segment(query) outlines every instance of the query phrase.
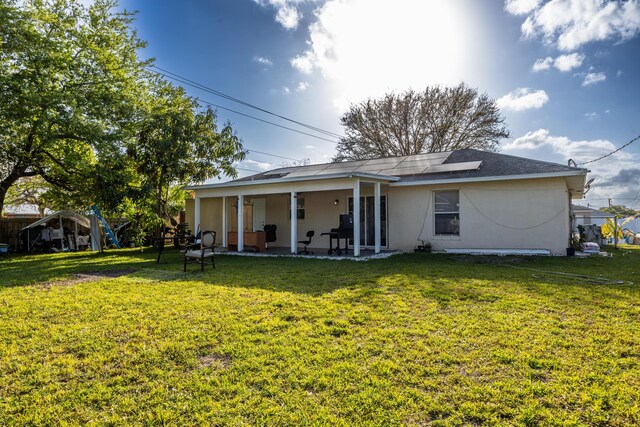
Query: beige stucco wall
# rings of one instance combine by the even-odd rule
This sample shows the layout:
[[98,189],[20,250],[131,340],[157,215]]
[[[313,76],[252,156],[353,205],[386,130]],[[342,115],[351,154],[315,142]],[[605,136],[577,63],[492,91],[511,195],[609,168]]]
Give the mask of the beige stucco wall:
[[[391,189],[389,196],[390,246],[395,249],[409,250],[422,240],[431,242],[435,251],[450,248],[471,249],[481,248],[494,249],[549,249],[553,254],[560,255],[565,254],[569,235],[569,202],[565,180],[561,178],[551,179],[504,181],[423,187],[396,187]],[[434,236],[433,190],[459,190],[460,236]]]
[[[568,244],[569,229],[568,196],[566,182],[562,177],[545,179],[500,181],[446,185],[404,187],[383,185],[381,194],[387,196],[388,210],[388,248],[394,250],[411,250],[423,240],[431,242],[435,251],[449,248],[474,249],[478,248],[501,249],[548,249],[554,254],[563,255]],[[315,190],[302,193],[305,200],[305,219],[297,222],[298,240],[304,240],[307,230],[314,230],[316,234],[309,248],[328,248],[329,237],[320,237],[321,233],[338,226],[338,216],[348,210],[348,199],[353,193],[348,189],[320,191]],[[455,189],[460,191],[460,236],[434,236],[433,191]],[[266,198],[266,224],[274,224],[278,226],[276,242],[270,243],[270,247],[290,247],[290,227],[289,194],[250,195],[250,189],[243,189],[245,199]],[[201,224],[221,233],[222,227],[222,199],[218,197],[201,197]],[[234,205],[236,197],[227,197],[228,230],[233,231],[237,229],[237,211]],[[193,223],[193,201],[188,201],[186,208],[187,222]],[[373,194],[373,185],[362,183],[361,196]],[[206,196],[213,196],[213,192],[207,189]],[[338,205],[333,204],[338,199]]]

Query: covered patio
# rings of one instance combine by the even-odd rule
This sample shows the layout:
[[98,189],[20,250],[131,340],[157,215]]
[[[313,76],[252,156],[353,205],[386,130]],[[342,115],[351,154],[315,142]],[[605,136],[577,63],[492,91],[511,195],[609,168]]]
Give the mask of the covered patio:
[[[353,236],[361,236],[350,240],[348,256],[357,257],[381,254],[388,246],[386,193],[389,183],[396,181],[398,177],[364,173],[335,172],[310,179],[306,176],[281,178],[278,174],[271,183],[268,178],[255,181],[248,179],[226,183],[185,187],[193,191],[194,197],[188,204],[187,222],[194,224],[194,230],[212,230],[217,232],[219,245],[228,253],[251,251],[261,255],[281,256],[285,254],[298,254],[304,247],[299,241],[308,240],[306,232],[313,231],[309,251],[314,252],[314,256],[329,256],[328,251],[332,243],[335,247],[335,240],[331,241],[329,233],[338,227],[340,215],[351,215],[353,219]],[[276,225],[275,237],[268,240],[265,225]],[[342,249],[346,243],[342,240]]]

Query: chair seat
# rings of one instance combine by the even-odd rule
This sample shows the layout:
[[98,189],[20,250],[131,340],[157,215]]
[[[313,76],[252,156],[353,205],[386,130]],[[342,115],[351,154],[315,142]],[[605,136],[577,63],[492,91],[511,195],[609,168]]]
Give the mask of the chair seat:
[[201,268],[201,273],[204,269],[205,259],[211,259],[212,267],[215,268],[214,248],[216,237],[216,231],[203,231],[200,236],[200,245],[197,244],[187,247],[184,253],[184,271],[187,272],[187,263],[199,263]]
[[190,258],[201,258],[202,256],[206,257],[210,257],[214,255],[214,253],[212,249],[205,249],[204,252],[204,256],[201,250],[190,250],[186,252],[185,252],[184,256]]

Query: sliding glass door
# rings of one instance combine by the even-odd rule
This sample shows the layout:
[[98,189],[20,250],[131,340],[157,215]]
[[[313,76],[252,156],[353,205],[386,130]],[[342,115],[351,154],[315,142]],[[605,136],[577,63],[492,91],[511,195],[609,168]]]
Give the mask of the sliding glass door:
[[[375,243],[375,225],[374,202],[374,196],[364,196],[360,198],[360,246],[374,247]],[[380,224],[381,244],[382,248],[387,246],[387,209],[386,196],[381,196],[380,200],[381,220]],[[353,213],[353,198],[349,197],[348,205],[349,213]]]

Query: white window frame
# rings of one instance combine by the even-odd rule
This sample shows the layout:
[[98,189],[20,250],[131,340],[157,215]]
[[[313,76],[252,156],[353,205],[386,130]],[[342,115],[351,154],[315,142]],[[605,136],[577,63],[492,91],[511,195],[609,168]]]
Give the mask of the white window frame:
[[[461,228],[460,226],[461,222],[460,207],[460,192],[459,188],[450,188],[452,189],[434,190],[433,193],[433,232],[434,238],[438,239],[447,240],[459,240],[461,233]],[[438,234],[436,228],[436,221],[437,215],[445,215],[458,214],[458,234]],[[436,209],[436,198],[439,193],[449,193],[452,192],[458,192],[458,202],[457,211],[437,212]]]

